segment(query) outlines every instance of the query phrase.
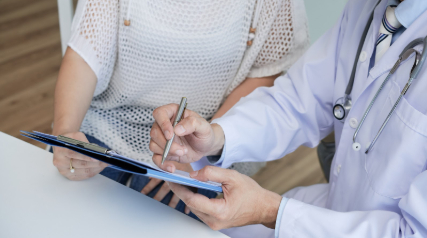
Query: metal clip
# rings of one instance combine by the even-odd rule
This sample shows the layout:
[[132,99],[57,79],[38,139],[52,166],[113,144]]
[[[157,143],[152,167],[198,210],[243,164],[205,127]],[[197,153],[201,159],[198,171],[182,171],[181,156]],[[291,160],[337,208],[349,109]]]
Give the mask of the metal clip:
[[59,140],[76,146],[94,151],[105,154],[107,154],[109,150],[108,149],[92,143],[92,144],[77,140],[67,137],[60,135],[56,137]]

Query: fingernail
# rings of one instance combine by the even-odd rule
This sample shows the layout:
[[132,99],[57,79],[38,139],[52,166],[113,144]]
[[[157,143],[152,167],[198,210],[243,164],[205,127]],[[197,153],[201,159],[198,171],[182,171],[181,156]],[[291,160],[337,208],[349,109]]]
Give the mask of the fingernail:
[[174,171],[173,172],[173,167],[171,166],[167,166],[166,170],[169,172],[173,173]]
[[182,125],[178,125],[175,130],[177,134],[182,134],[186,131]]
[[188,149],[186,148],[184,148],[184,154],[187,154],[188,153]]
[[176,154],[179,156],[183,156],[184,154],[185,153],[181,150],[176,150]]
[[167,130],[166,129],[164,133],[166,138],[167,139],[171,137],[169,136],[171,136],[169,131]]
[[198,175],[198,171],[194,171],[190,172],[190,177],[194,177]]

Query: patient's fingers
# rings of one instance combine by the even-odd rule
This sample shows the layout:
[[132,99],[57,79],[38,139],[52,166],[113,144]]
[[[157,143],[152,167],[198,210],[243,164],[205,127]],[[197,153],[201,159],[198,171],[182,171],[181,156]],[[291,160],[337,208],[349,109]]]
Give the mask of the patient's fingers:
[[[174,194],[171,199],[168,205],[173,208],[177,208],[176,207],[180,200],[180,198]],[[187,212],[186,214],[188,214]]]
[[58,169],[60,173],[69,179],[72,180],[78,181],[90,178],[101,172],[104,168],[98,168],[100,167],[96,168],[76,168],[74,169],[74,173],[72,173],[70,169]]
[[[104,168],[108,166],[108,164],[106,164],[100,161],[95,161],[95,162],[83,160],[75,159],[73,158],[71,162],[72,166],[75,168],[96,168],[100,167]],[[70,168],[70,159],[66,158],[68,159],[55,160],[53,161],[54,165],[58,168]]]
[[154,199],[158,201],[164,200],[162,199],[171,191],[168,185],[166,184],[168,183],[163,183],[163,184],[159,190],[153,198]]
[[141,193],[146,195],[154,189],[162,180],[154,178],[150,178],[150,180],[141,191]]

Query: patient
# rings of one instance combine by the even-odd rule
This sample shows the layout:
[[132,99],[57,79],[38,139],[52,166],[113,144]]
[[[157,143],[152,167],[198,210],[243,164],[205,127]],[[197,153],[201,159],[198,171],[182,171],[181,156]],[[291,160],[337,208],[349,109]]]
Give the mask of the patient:
[[[168,103],[177,103],[184,96],[188,98],[188,108],[208,119],[218,118],[228,111],[235,103],[258,87],[273,85],[275,78],[290,67],[305,50],[308,45],[307,25],[303,0],[282,0],[188,1],[184,3],[172,1],[119,1],[81,0],[78,4],[72,27],[72,34],[61,67],[55,91],[55,102],[53,134],[62,135],[108,147],[124,155],[150,164],[152,155],[149,149],[150,129],[154,121],[152,113],[155,108]],[[54,164],[62,175],[72,180],[83,180],[100,173],[123,184],[128,183],[130,187],[183,212],[190,212],[170,190],[167,184],[157,179],[151,179],[122,172],[107,167],[108,165],[83,156],[63,148],[54,148]],[[247,175],[253,175],[264,163],[236,163],[231,167]],[[176,164],[177,168],[186,171],[193,171],[190,165]],[[197,170],[204,166],[206,160],[191,165]],[[200,190],[198,192],[210,197],[215,197],[216,193]],[[70,170],[70,159],[75,170],[73,174]]]

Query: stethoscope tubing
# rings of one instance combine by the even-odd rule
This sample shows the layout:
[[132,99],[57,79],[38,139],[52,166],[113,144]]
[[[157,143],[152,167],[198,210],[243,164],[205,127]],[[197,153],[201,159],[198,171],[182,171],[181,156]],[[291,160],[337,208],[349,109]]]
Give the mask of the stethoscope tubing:
[[[366,118],[375,102],[377,98],[387,82],[397,69],[402,61],[406,60],[411,54],[415,52],[417,55],[418,51],[417,53],[411,46],[411,48],[405,47],[404,51],[400,54],[399,58],[394,65],[376,93],[371,101],[362,118],[358,126],[355,131],[354,135],[353,136],[353,144],[354,142],[355,144],[357,135]],[[409,44],[412,45],[412,42]]]
[[[406,60],[413,53],[415,53],[415,58],[413,67],[411,71],[410,76],[407,83],[401,92],[399,96],[379,130],[376,135],[372,141],[369,145],[365,152],[367,154],[373,147],[392,116],[404,95],[406,94],[414,79],[416,79],[426,59],[427,55],[427,39],[427,35],[423,41],[420,41],[421,38],[413,41],[410,43],[408,45],[400,55],[399,58],[377,91],[370,103],[363,116],[361,121],[358,126],[353,136],[353,143],[357,143],[356,142],[357,135],[379,94],[382,90],[392,74],[396,71],[402,61]],[[424,43],[423,53],[421,54],[412,48],[421,43]]]
[[357,136],[359,131],[365,120],[371,109],[374,104],[374,103],[379,95],[380,91],[381,92],[385,85],[388,81],[392,74],[393,73],[389,73],[388,75],[383,82],[380,87],[377,91],[370,103],[363,116],[358,126],[357,127],[353,136],[353,143],[357,142],[356,141]]
[[[419,38],[412,41],[407,45],[399,56],[399,58],[375,94],[368,107],[365,111],[362,118],[353,135],[353,142],[355,145],[357,136],[370,111],[383,88],[400,65],[400,63],[407,59],[412,53],[416,53],[414,65],[411,71],[409,80],[403,89],[399,97],[393,106],[386,119],[365,152],[368,153],[372,148],[393,114],[401,100],[408,90],[412,83],[417,77],[419,72],[424,64],[427,56],[427,36],[424,38]],[[373,10],[368,20],[361,37],[355,58],[349,81],[346,88],[343,99],[344,102],[340,104],[335,104],[333,108],[333,112],[336,119],[343,122],[345,118],[351,109],[351,96],[350,96],[354,83],[358,59],[364,44],[368,32],[373,19],[374,14]],[[336,116],[334,111],[336,106],[340,106],[344,112],[344,116],[340,118]],[[423,42],[423,52],[419,60],[420,53],[413,48]],[[379,0],[374,7],[375,10],[381,0]],[[345,106],[349,106],[350,105],[346,110]]]

